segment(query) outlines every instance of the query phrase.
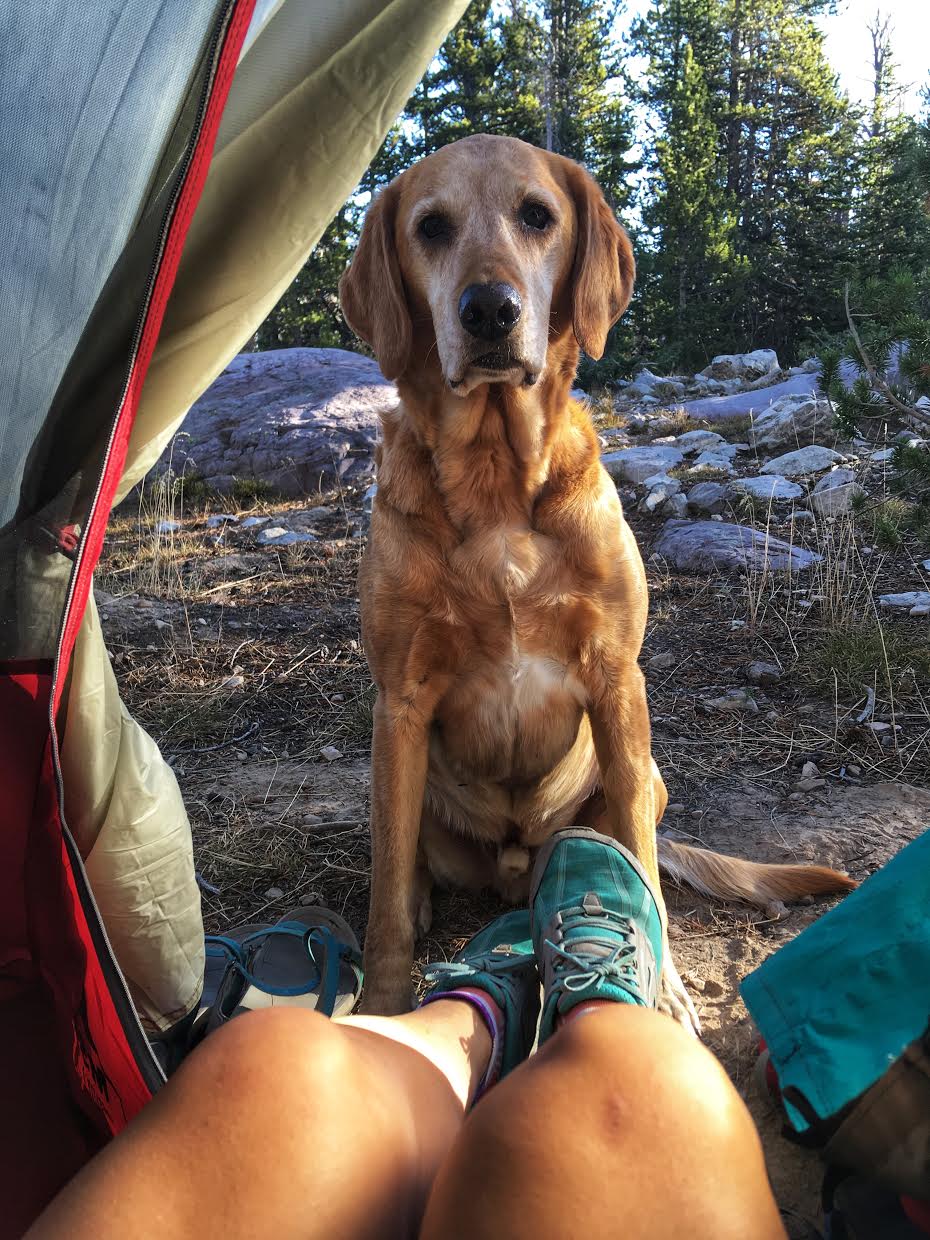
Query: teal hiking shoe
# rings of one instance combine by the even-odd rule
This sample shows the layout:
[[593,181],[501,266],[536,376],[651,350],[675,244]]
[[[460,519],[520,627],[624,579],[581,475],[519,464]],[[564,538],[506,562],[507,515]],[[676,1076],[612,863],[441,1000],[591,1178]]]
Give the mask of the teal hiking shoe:
[[557,1019],[583,1001],[604,1000],[656,1007],[662,958],[662,925],[656,899],[640,862],[617,841],[586,828],[572,827],[555,833],[539,852],[532,875],[530,905],[532,933],[544,994],[539,1035],[540,1046],[554,1031]]
[[[427,967],[425,977],[431,988],[420,1005],[451,998],[470,1002],[482,1015],[492,1036],[491,1060],[475,1096],[475,1102],[491,1084],[514,1068],[527,1057],[534,1043],[540,1006],[538,977],[528,910],[520,910],[501,916],[474,936],[449,962],[438,962]],[[480,996],[461,992],[462,987],[483,991],[496,1003],[503,1015],[503,1028],[490,1005],[482,1001]]]

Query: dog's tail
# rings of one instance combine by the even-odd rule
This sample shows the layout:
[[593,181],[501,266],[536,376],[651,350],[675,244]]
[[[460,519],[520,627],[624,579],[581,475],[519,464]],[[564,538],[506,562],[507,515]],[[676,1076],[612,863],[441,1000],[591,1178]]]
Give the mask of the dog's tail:
[[660,836],[658,842],[658,856],[660,869],[675,881],[685,883],[706,896],[730,900],[738,900],[763,908],[782,902],[791,902],[807,896],[847,892],[855,888],[857,883],[846,874],[824,866],[758,863],[674,842]]

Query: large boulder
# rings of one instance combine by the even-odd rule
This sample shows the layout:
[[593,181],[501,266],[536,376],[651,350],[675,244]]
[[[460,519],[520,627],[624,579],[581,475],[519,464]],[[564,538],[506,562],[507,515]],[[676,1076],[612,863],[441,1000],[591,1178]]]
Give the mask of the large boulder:
[[717,571],[760,569],[767,566],[774,570],[798,571],[818,561],[822,557],[747,526],[711,520],[689,520],[673,519],[666,522],[654,547],[654,553],[662,557],[674,567],[684,572],[709,573]]
[[760,474],[781,475],[787,478],[794,478],[822,472],[838,464],[843,463],[846,458],[834,450],[815,444],[807,446],[779,456],[769,461],[761,467]]
[[636,484],[643,482],[652,475],[662,474],[680,464],[684,459],[683,454],[679,449],[669,445],[653,445],[640,446],[608,453],[602,455],[601,462],[614,481],[624,481]]
[[739,379],[745,381],[752,381],[779,371],[777,354],[773,350],[759,349],[743,354],[717,355],[701,373],[705,377],[718,380]]
[[772,452],[813,442],[818,433],[826,429],[832,424],[833,414],[827,401],[801,395],[783,397],[755,417],[749,431],[750,444],[759,451]]
[[396,388],[385,380],[373,360],[345,350],[297,348],[238,354],[190,411],[179,434],[162,459],[161,466],[194,471],[221,493],[232,489],[237,479],[256,479],[291,497],[316,493],[321,485],[367,479],[373,472],[373,454],[379,431],[379,415],[397,404]]

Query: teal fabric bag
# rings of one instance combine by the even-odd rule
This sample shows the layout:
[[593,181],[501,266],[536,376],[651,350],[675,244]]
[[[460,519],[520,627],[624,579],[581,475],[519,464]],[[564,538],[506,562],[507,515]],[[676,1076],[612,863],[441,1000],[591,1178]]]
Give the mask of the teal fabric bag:
[[741,984],[742,997],[768,1046],[791,1124],[802,1134],[817,1120],[828,1120],[882,1077],[908,1046],[925,1033],[930,1017],[930,830],[918,838],[844,900],[762,964]]

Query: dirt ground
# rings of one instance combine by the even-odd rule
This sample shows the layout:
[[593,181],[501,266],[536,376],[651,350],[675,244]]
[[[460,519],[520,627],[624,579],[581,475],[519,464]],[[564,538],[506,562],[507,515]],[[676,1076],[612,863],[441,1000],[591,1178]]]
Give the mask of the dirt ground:
[[[372,691],[360,647],[355,581],[362,546],[360,494],[320,496],[317,507],[259,504],[251,510],[292,529],[312,530],[317,540],[289,547],[259,547],[239,523],[207,525],[208,510],[182,516],[178,530],[156,534],[157,514],[127,505],[113,517],[96,593],[111,656],[127,705],[156,738],[179,779],[190,812],[208,930],[259,918],[275,919],[295,904],[323,902],[343,913],[362,936],[367,909],[369,754]],[[784,608],[754,605],[744,583],[675,574],[649,562],[652,614],[644,655],[653,715],[656,757],[670,788],[671,806],[662,828],[676,837],[755,859],[824,862],[864,878],[922,830],[930,817],[930,793],[922,789],[930,727],[919,711],[899,712],[893,746],[854,719],[850,702],[813,684],[802,655],[818,621],[806,618],[786,631]],[[793,1239],[818,1234],[820,1176],[816,1158],[781,1139],[778,1121],[752,1088],[755,1038],[737,989],[740,978],[829,906],[827,901],[791,909],[781,919],[708,902],[687,889],[669,889],[672,947],[702,1020],[707,1043],[720,1057],[759,1123],[778,1200]],[[449,892],[436,897],[433,929],[419,948],[418,964],[448,954],[499,909],[493,900]],[[705,703],[746,682],[746,667],[755,659],[775,659],[786,671],[779,683],[754,691],[754,713],[715,713]],[[798,792],[802,766],[814,761],[824,784]],[[647,561],[657,524],[634,520]],[[667,654],[662,671],[648,667],[656,654]]]

